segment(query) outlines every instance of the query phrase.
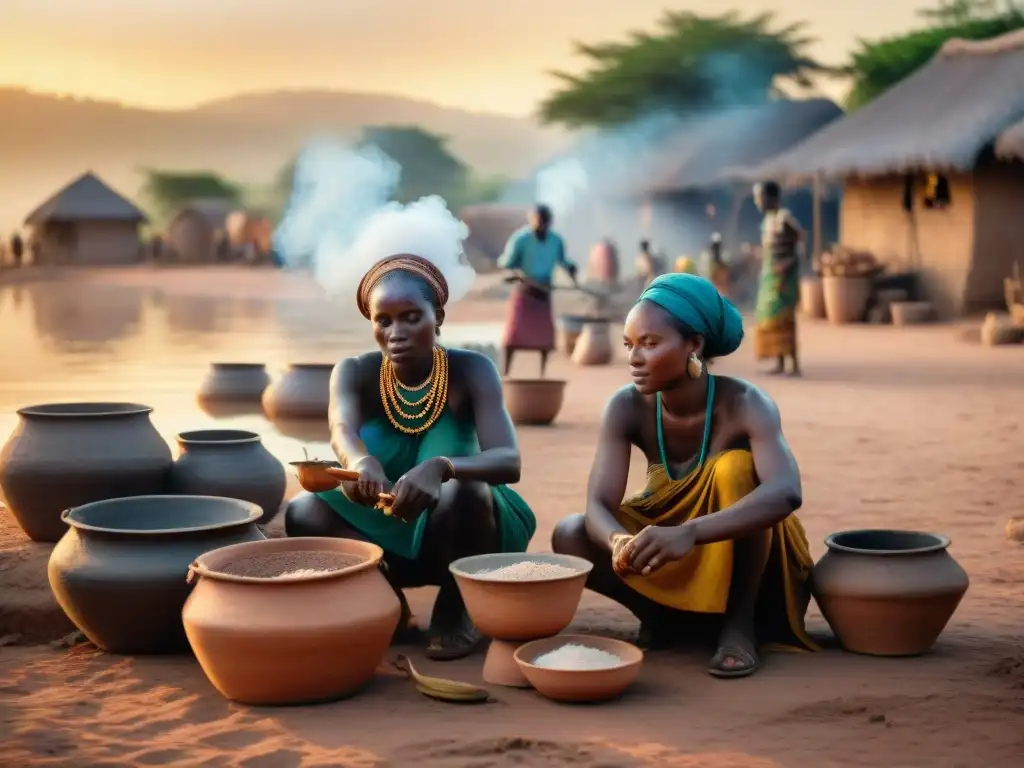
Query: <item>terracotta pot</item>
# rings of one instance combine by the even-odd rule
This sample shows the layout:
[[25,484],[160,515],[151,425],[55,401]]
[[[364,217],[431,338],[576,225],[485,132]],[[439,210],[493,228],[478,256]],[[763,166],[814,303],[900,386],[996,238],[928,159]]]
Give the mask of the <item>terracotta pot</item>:
[[917,302],[901,301],[891,303],[891,313],[893,325],[898,326],[907,326],[928,323],[934,319],[934,314],[932,306],[929,302]]
[[566,355],[571,357],[574,351],[578,338],[582,331],[587,319],[583,316],[575,315],[559,315],[557,326],[558,348],[562,350]]
[[177,437],[180,452],[170,472],[169,489],[171,493],[218,496],[249,501],[261,507],[263,514],[257,523],[266,524],[278,513],[284,497],[287,481],[283,465],[269,453],[256,433],[240,430],[199,430],[180,433]]
[[821,319],[826,317],[822,279],[815,275],[809,275],[802,278],[800,282],[800,298],[802,311],[809,318]]
[[505,405],[514,424],[521,425],[550,425],[558,415],[563,404],[566,381],[551,379],[503,379],[503,388]]
[[[283,538],[222,548],[198,557],[191,571],[200,578],[182,613],[186,633],[201,667],[214,687],[227,699],[250,704],[279,705],[329,700],[349,695],[368,682],[384,658],[400,617],[400,602],[379,569],[383,551],[375,545],[354,540],[327,538]],[[265,579],[225,574],[218,571],[235,560],[283,552],[331,552],[361,556],[366,561],[343,570],[283,580]]]
[[823,295],[826,316],[831,324],[843,324],[861,322],[864,318],[872,293],[872,282],[870,277],[825,275],[822,279]]
[[[479,631],[493,638],[483,665],[483,677],[486,682],[511,687],[529,687],[529,682],[515,660],[514,653],[523,642],[550,636],[562,631],[573,619],[592,564],[584,559],[566,555],[551,554],[497,553],[458,559],[449,566],[464,600],[468,614]],[[569,567],[575,572],[571,575],[534,581],[497,581],[481,577],[480,573],[523,561],[555,564]]]
[[[637,677],[643,664],[644,654],[639,648],[627,642],[609,638],[581,635],[557,635],[524,644],[515,651],[514,658],[529,683],[542,695],[552,700],[566,702],[589,702],[606,701],[621,696]],[[622,664],[609,669],[587,670],[559,669],[536,666],[530,662],[540,656],[570,643],[582,645],[613,654],[621,658]]]
[[202,402],[259,402],[264,391],[271,382],[263,363],[213,363],[200,387],[196,398]]
[[24,532],[36,542],[57,542],[68,530],[60,517],[63,510],[89,502],[112,498],[163,493],[172,461],[170,448],[150,422],[151,407],[130,403],[64,403],[31,406],[18,410],[19,422],[0,453],[0,482],[9,508]]
[[968,575],[948,553],[949,539],[940,535],[897,530],[861,530],[833,534],[826,539],[828,550],[815,566],[812,579],[814,594],[824,616],[845,649],[857,653],[884,656],[919,655],[931,648],[958,606],[969,585]]
[[613,360],[613,350],[611,342],[610,324],[605,321],[587,321],[576,342],[572,357],[573,362],[582,366],[606,365]]
[[321,419],[326,420],[330,397],[329,384],[334,365],[314,363],[312,364],[291,364],[281,378],[271,384],[263,393],[262,402],[264,412],[268,419]]
[[58,603],[74,624],[97,646],[110,653],[135,654],[182,652],[188,648],[181,620],[181,611],[191,589],[186,580],[190,565],[203,552],[230,544],[265,539],[255,524],[262,511],[254,504],[233,499],[204,496],[143,496],[99,501],[70,509],[62,515],[69,528],[52,552],[48,566],[49,582]]

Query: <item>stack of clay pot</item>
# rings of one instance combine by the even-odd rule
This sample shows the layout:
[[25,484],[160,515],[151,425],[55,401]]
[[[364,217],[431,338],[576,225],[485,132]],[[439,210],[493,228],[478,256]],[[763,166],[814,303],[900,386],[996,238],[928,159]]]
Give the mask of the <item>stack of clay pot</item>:
[[572,361],[576,364],[582,366],[608,365],[613,360],[613,349],[611,341],[611,329],[610,324],[606,319],[594,319],[588,319],[584,322],[582,331],[576,341],[572,355]]

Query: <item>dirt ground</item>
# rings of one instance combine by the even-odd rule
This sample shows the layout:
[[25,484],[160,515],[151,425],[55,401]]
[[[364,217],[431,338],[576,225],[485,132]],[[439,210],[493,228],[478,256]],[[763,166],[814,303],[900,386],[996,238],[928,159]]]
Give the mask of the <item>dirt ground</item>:
[[[502,768],[506,766],[637,766],[771,768],[782,766],[986,767],[1019,765],[1024,751],[1024,546],[1005,538],[1006,518],[1022,514],[1024,467],[1024,347],[987,349],[960,341],[958,328],[831,327],[806,321],[801,327],[806,376],[801,380],[777,380],[758,375],[750,344],[715,366],[715,373],[748,377],[765,387],[780,405],[786,434],[801,465],[805,505],[800,512],[817,558],[830,531],[867,527],[897,527],[949,534],[954,555],[971,576],[971,588],[933,653],[915,659],[872,659],[830,649],[817,654],[768,654],[758,676],[738,681],[715,681],[704,672],[711,650],[649,653],[637,686],[621,701],[598,706],[557,706],[528,691],[495,690],[498,703],[470,708],[432,702],[385,668],[368,690],[345,702],[302,708],[251,708],[222,701],[191,658],[129,658],[106,656],[87,645],[66,649],[20,644],[0,648],[0,766],[138,766],[298,768],[397,766]],[[581,371],[560,358],[551,373],[569,380],[566,403],[555,427],[519,430],[525,470],[519,489],[540,518],[532,549],[548,550],[551,529],[564,514],[581,511],[600,410],[609,394],[628,380],[624,363]],[[11,527],[0,535],[0,607],[38,605],[36,637],[39,641],[69,628],[53,618],[44,580],[46,547],[27,547]],[[637,623],[618,606],[587,592],[572,629],[630,638]],[[479,682],[481,656],[443,665],[424,661],[416,649],[406,648],[424,672]],[[474,299],[452,309],[451,320],[501,318],[501,304]],[[411,595],[414,612],[425,616],[434,594],[422,589]],[[183,274],[161,282],[167,290],[200,290]],[[813,605],[807,621],[814,634],[827,638],[828,630]],[[267,290],[265,276],[232,287],[232,291]],[[518,373],[533,376],[535,361],[524,359]],[[640,484],[644,469],[634,460],[633,485]],[[134,273],[117,280],[145,280]]]

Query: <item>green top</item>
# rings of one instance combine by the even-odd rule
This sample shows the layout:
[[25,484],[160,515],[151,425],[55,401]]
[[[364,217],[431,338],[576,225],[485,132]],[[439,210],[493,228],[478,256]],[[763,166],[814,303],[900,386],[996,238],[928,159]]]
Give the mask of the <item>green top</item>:
[[498,261],[498,266],[504,269],[522,271],[532,282],[542,285],[551,285],[556,267],[561,267],[567,271],[572,266],[566,256],[564,242],[557,233],[548,231],[544,240],[540,240],[528,226],[519,230],[510,237],[503,252]]
[[[474,424],[457,420],[447,406],[439,418],[426,432],[410,435],[395,429],[385,417],[369,420],[362,425],[359,434],[369,453],[380,462],[388,479],[393,483],[415,466],[430,458],[443,457],[453,458],[474,455],[481,452]],[[349,524],[388,552],[414,561],[419,555],[429,515],[422,514],[412,523],[407,523],[351,501],[339,490],[316,494],[326,502]],[[493,486],[493,500],[500,537],[500,552],[525,552],[536,527],[536,517],[520,495],[507,486]],[[429,414],[415,420],[396,415],[401,424],[412,427],[425,422]],[[408,400],[417,400],[423,394],[402,389]]]
[[[710,442],[713,409],[715,390],[715,376],[709,375],[704,429],[700,451],[697,464],[691,472],[700,470],[705,463]],[[656,421],[657,437],[660,457],[666,476],[671,481],[676,480],[672,476],[666,453],[663,426],[661,393],[659,392],[657,397],[656,410]]]

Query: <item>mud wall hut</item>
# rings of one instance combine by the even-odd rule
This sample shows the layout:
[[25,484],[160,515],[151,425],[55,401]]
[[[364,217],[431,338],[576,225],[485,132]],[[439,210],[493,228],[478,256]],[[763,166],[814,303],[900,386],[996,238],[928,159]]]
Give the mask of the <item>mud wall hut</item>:
[[174,260],[181,263],[200,264],[213,263],[218,260],[218,245],[222,242],[227,242],[227,219],[234,210],[234,206],[230,201],[217,199],[193,200],[176,213],[167,226],[166,239]]
[[87,172],[54,194],[26,217],[25,224],[30,249],[36,264],[49,266],[68,265],[92,266],[133,264],[141,261],[142,253],[139,229],[147,220],[145,214],[129,200],[114,190],[91,172]]
[[893,272],[915,272],[924,293],[942,316],[951,317],[1002,305],[1004,280],[1015,261],[1024,262],[1024,48],[1024,30],[985,41],[950,40],[931,62],[872,102],[764,164],[760,172],[796,184],[815,178],[844,182],[839,237],[843,245],[870,251]]

